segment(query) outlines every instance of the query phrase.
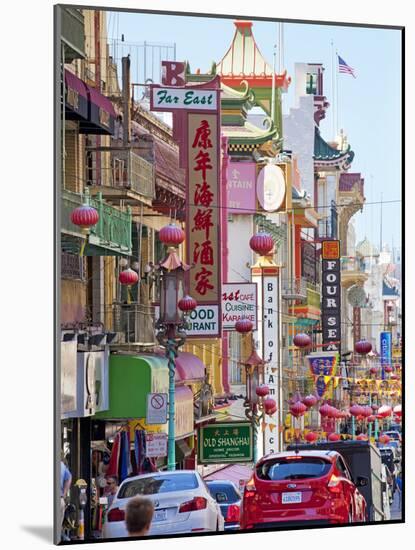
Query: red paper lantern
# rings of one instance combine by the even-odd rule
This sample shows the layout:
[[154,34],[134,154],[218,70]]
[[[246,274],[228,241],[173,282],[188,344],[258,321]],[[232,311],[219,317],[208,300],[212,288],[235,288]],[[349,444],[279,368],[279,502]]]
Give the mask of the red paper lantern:
[[277,409],[277,405],[275,400],[269,397],[264,400],[264,409],[266,414],[271,415],[275,413]]
[[379,436],[378,440],[380,443],[385,444],[389,443],[390,439],[390,437],[388,435],[384,434],[380,436]]
[[360,354],[365,355],[371,351],[372,349],[372,345],[369,341],[365,340],[361,340],[357,342],[356,341],[355,348],[356,353]]
[[389,365],[386,365],[384,369],[386,373],[390,373],[393,372],[393,368]]
[[378,373],[378,368],[373,366],[370,369],[370,374],[375,375]]
[[393,410],[393,413],[399,418],[403,417],[402,416],[402,406],[400,405],[396,405]]
[[307,395],[302,401],[304,405],[308,408],[310,408],[316,405],[317,403],[317,398],[313,395]]
[[331,412],[331,406],[326,403],[320,407],[319,411],[320,415],[324,417],[328,417]]
[[138,273],[130,268],[129,268],[119,273],[119,282],[123,285],[131,286],[132,285],[136,284],[138,281]]
[[398,380],[399,378],[400,377],[396,374],[392,374],[390,377],[391,380]]
[[294,336],[293,341],[294,345],[300,348],[310,347],[311,343],[311,339],[309,335],[304,333],[299,333]]
[[161,229],[159,233],[159,240],[167,246],[177,246],[182,243],[185,239],[185,234],[183,230],[179,227],[173,224],[168,224]]
[[307,410],[307,407],[301,401],[297,401],[297,402],[290,406],[290,410],[291,414],[297,418],[303,416]]
[[383,418],[385,418],[392,415],[392,409],[390,406],[384,405],[383,406],[379,408],[378,413],[379,416]]
[[305,436],[305,440],[310,443],[312,443],[318,439],[318,435],[314,432],[310,431]]
[[238,333],[244,334],[249,332],[252,331],[253,327],[253,323],[248,319],[239,319],[235,324],[235,328]]
[[255,391],[257,396],[262,397],[264,397],[269,394],[269,387],[266,385],[260,385],[256,387]]
[[379,406],[375,404],[372,404],[371,407],[374,412],[376,412],[379,408]]
[[197,307],[197,303],[195,299],[188,295],[184,297],[178,302],[178,306],[181,311],[185,313],[192,311]]
[[355,417],[357,417],[362,416],[362,413],[363,407],[356,405],[356,404],[349,408],[349,410],[350,414]]
[[255,252],[260,255],[265,255],[269,253],[274,246],[274,242],[270,234],[263,231],[260,231],[251,237],[249,244],[251,249]]
[[367,417],[367,421],[371,423],[372,423],[376,420],[376,416],[375,415],[371,415]]
[[367,441],[368,439],[368,437],[364,434],[359,434],[356,438],[357,440],[362,441]]
[[84,204],[74,209],[71,213],[71,222],[75,225],[79,227],[84,230],[88,230],[92,226],[96,224],[99,220],[99,215],[97,210],[88,204]]
[[367,418],[372,415],[372,407],[371,407],[367,405],[362,407],[362,416],[366,418]]
[[334,432],[329,434],[328,439],[329,441],[334,442],[339,441],[341,437],[338,433],[337,433]]

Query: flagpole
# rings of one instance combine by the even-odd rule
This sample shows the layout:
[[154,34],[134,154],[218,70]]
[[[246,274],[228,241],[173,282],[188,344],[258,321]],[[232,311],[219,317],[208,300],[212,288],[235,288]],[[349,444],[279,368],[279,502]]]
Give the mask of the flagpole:
[[338,77],[339,73],[338,60],[338,52],[336,48],[336,58],[335,56],[336,62],[336,72],[335,70],[336,78],[336,132],[335,136],[337,136],[339,129],[338,117],[339,105],[339,92]]
[[331,46],[332,68],[332,128],[333,140],[335,137],[335,86],[335,79],[334,58],[334,47],[333,40],[331,40]]

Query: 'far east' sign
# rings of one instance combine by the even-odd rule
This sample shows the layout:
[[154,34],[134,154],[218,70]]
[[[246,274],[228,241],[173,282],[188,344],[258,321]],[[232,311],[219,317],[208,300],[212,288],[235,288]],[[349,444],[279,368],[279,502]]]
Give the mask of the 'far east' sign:
[[231,423],[217,423],[200,427],[198,431],[198,462],[201,464],[215,464],[230,463],[253,462],[253,440],[252,425],[247,422],[233,422]]
[[198,90],[186,88],[172,87],[164,87],[153,85],[151,88],[151,98],[150,111],[169,111],[180,110],[217,111],[218,107],[216,90]]

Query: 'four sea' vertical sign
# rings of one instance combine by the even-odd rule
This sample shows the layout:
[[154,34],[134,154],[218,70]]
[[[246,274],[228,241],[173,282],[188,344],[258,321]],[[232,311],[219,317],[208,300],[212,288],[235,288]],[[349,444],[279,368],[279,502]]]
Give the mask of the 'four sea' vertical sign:
[[340,355],[341,346],[340,342],[341,338],[341,281],[340,258],[340,240],[328,240],[322,242],[322,315],[323,345],[325,351],[337,351]]

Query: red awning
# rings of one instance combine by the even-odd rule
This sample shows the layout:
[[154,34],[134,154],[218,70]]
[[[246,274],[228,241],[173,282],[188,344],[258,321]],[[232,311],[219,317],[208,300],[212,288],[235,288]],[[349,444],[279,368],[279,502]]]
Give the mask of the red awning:
[[186,382],[198,380],[204,380],[205,376],[205,366],[199,358],[193,354],[188,352],[179,352],[178,356],[175,361],[176,365],[175,380],[177,382]]
[[113,106],[110,100],[94,88],[90,86],[86,85],[88,91],[89,97],[90,102],[100,108],[107,112],[111,117],[116,118],[116,114]]
[[66,87],[70,88],[77,92],[81,95],[86,99],[88,99],[87,92],[87,87],[85,83],[69,70],[65,69],[65,83]]

